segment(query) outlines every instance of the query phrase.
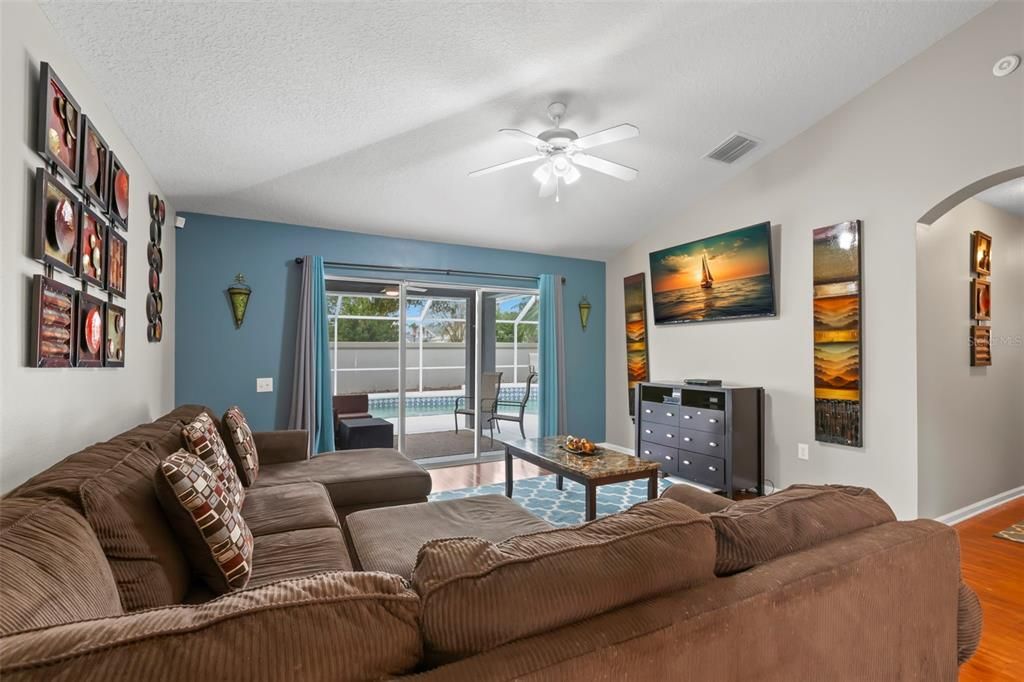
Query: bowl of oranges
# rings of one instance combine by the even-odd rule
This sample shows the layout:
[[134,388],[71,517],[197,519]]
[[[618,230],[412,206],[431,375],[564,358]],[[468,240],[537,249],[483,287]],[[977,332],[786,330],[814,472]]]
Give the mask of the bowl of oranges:
[[599,449],[593,442],[585,438],[568,435],[562,447],[568,452],[579,455],[593,455],[598,453]]

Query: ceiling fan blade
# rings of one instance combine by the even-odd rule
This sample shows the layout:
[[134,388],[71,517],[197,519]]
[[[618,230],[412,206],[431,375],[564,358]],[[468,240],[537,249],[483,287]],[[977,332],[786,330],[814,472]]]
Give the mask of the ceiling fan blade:
[[552,172],[545,181],[545,182],[540,185],[539,196],[543,198],[553,195],[557,191],[558,177]]
[[547,146],[547,143],[535,136],[518,129],[501,129],[498,131],[529,143],[534,146]]
[[499,164],[474,171],[469,173],[470,178],[490,173],[507,168],[516,166],[545,158],[543,154],[535,154],[530,156]]
[[574,146],[580,149],[589,149],[602,145],[638,136],[639,132],[638,128],[631,124],[625,123],[607,129],[584,136],[579,138],[574,142]]
[[627,182],[635,179],[638,174],[637,170],[623,165],[590,155],[580,153],[576,153],[571,157],[574,163]]

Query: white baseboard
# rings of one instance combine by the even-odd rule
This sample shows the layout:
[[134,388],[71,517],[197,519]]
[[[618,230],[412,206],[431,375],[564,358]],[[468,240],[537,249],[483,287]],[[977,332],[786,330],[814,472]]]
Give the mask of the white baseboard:
[[949,525],[954,525],[991,509],[1011,500],[1024,496],[1024,486],[1020,486],[971,504],[949,513],[936,518],[936,520]]

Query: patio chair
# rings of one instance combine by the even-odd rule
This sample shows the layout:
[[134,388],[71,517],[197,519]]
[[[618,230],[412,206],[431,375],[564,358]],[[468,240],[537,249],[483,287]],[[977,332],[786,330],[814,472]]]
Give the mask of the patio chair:
[[355,419],[368,418],[372,416],[369,410],[369,403],[368,394],[364,393],[339,394],[332,397],[332,404],[334,419],[334,423],[336,434],[342,419]]
[[[487,419],[487,423],[490,429],[490,439],[493,446],[494,422],[501,382],[502,372],[484,372],[481,376],[481,412]],[[459,414],[476,418],[476,411],[472,395],[457,397],[454,410],[455,426],[455,433],[459,432],[458,418]],[[460,404],[465,405],[460,408]]]
[[509,407],[518,407],[518,414],[505,414],[498,412],[492,416],[497,425],[500,434],[500,421],[518,422],[522,437],[526,438],[524,426],[524,417],[527,404],[530,398],[532,384],[538,376],[536,372],[531,372],[527,380],[524,394],[520,401],[497,401],[499,411],[502,406]]

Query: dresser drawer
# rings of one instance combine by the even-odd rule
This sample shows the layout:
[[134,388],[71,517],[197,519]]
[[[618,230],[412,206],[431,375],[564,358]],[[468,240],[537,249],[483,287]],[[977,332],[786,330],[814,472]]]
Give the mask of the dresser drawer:
[[640,430],[640,440],[674,447],[678,447],[679,435],[679,427],[646,421],[641,423]]
[[701,408],[681,407],[680,410],[681,419],[679,423],[682,427],[715,433],[724,433],[725,429],[725,415],[724,411]]
[[641,402],[641,418],[642,422],[653,422],[661,424],[678,425],[679,421],[680,408],[678,405],[650,402]]
[[691,452],[680,450],[678,454],[677,468],[679,475],[689,480],[695,481],[712,487],[725,488],[725,464],[723,460]]
[[648,442],[641,442],[638,456],[642,459],[658,462],[661,466],[661,472],[673,474],[677,472],[678,449]]
[[679,448],[697,452],[721,458],[725,458],[724,434],[710,432],[687,428],[680,428],[678,431],[677,444]]

